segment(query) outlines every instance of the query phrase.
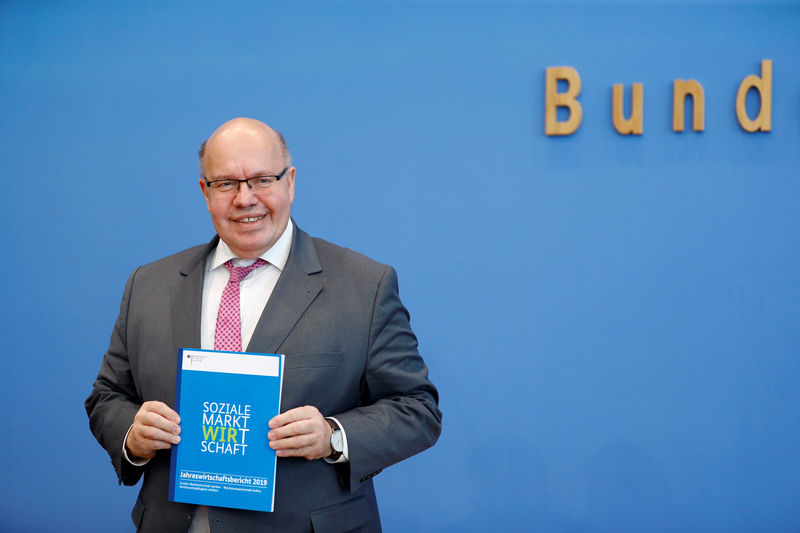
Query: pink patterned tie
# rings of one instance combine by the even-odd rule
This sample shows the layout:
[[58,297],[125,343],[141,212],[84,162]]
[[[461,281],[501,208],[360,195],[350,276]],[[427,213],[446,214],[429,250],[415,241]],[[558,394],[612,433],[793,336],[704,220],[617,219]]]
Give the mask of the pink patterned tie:
[[267,263],[264,259],[258,259],[252,264],[245,267],[234,267],[231,260],[224,263],[230,274],[228,283],[223,291],[216,324],[214,349],[225,351],[242,351],[241,338],[240,291],[240,282],[253,270]]

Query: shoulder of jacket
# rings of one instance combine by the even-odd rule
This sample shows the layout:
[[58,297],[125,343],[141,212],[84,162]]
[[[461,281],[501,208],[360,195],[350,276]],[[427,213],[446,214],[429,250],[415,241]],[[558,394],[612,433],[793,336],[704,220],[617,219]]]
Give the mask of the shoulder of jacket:
[[156,274],[163,275],[173,271],[177,274],[181,271],[191,267],[199,262],[204,262],[211,248],[209,244],[202,244],[186,249],[141,266],[136,271],[136,275]]
[[361,253],[348,248],[337,245],[323,239],[316,237],[312,237],[313,242],[321,264],[324,269],[332,264],[345,265],[363,271],[377,272],[384,273],[391,266],[377,261]]

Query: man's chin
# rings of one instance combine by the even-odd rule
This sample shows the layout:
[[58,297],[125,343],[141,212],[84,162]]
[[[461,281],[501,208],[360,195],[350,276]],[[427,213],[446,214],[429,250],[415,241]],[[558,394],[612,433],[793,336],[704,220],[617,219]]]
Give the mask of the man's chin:
[[239,257],[246,259],[257,258],[274,245],[274,240],[261,237],[263,238],[243,239],[237,239],[237,241],[233,243],[226,241],[231,250]]

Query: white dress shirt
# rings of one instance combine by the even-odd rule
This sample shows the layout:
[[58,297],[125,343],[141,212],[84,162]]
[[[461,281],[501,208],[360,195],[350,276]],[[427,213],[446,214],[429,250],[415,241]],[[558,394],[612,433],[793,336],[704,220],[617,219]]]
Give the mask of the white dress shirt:
[[[241,345],[244,351],[247,347],[265,306],[272,293],[280,275],[286,264],[291,248],[293,233],[293,223],[290,219],[282,235],[272,247],[259,257],[268,263],[254,269],[240,283]],[[256,259],[238,259],[226,243],[220,239],[216,249],[207,257],[203,288],[201,315],[201,349],[214,350],[214,342],[217,317],[223,291],[229,281],[229,271],[223,264],[232,258],[234,267],[250,266]]]

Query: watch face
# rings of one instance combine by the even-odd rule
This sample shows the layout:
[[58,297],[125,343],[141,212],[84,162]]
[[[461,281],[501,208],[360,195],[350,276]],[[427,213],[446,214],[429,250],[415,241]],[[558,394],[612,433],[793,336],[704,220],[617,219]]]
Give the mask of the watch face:
[[343,442],[341,430],[337,430],[332,433],[331,440],[331,445],[335,452],[342,452],[343,448]]

